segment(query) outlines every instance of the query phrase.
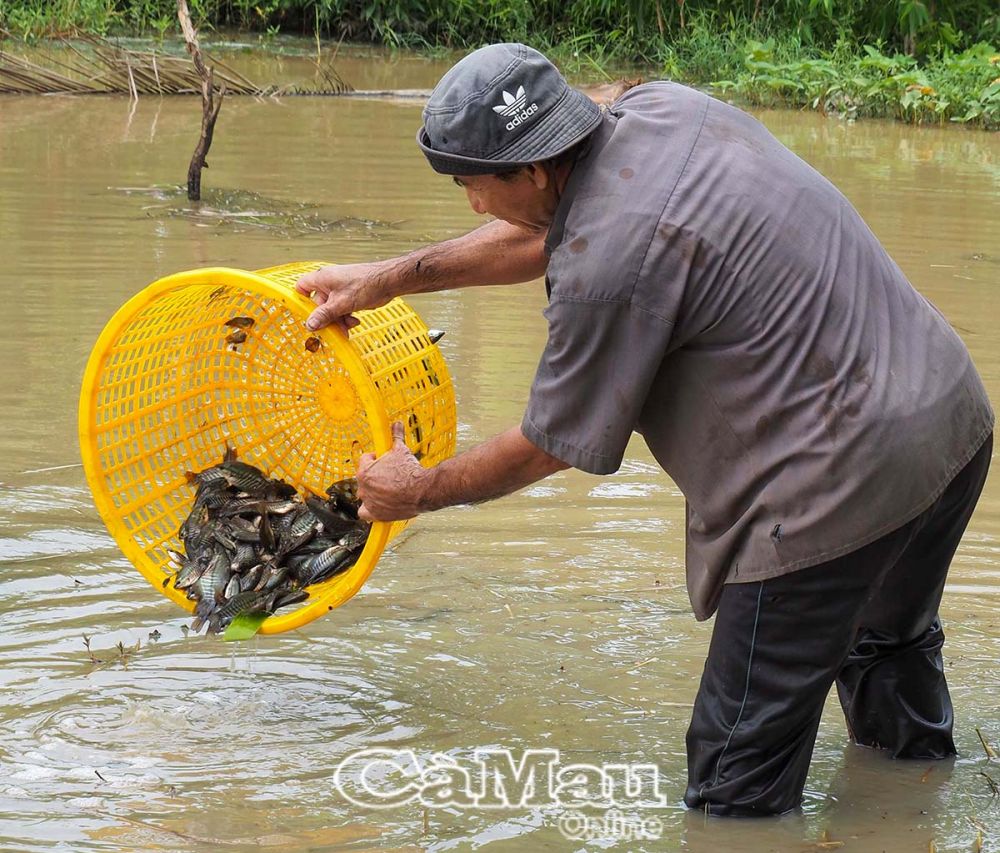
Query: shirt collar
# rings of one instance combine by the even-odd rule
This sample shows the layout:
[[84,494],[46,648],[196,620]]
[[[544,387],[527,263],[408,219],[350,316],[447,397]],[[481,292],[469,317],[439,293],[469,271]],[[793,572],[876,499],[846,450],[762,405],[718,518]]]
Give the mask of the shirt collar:
[[586,176],[594,166],[599,157],[600,152],[611,138],[617,120],[614,114],[602,106],[603,120],[589,137],[588,143],[577,158],[572,171],[563,190],[556,210],[546,236],[544,247],[547,256],[551,254],[563,240],[566,221],[575,198]]

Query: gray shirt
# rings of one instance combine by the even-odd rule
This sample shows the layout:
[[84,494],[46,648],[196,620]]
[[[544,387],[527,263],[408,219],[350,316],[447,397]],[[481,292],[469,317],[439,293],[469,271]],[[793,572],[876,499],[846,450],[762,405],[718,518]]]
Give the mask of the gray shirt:
[[695,615],[702,620],[714,613],[724,583],[757,581],[809,567],[859,548],[910,520],[931,504],[992,431],[993,412],[964,344],[936,309],[912,287],[850,203],[831,183],[783,146],[753,117],[700,93],[672,83],[650,83],[631,90],[614,103],[570,177],[547,238],[548,338],[521,428],[534,444],[572,466],[600,475],[618,470],[630,434],[636,429],[687,498],[687,583]]

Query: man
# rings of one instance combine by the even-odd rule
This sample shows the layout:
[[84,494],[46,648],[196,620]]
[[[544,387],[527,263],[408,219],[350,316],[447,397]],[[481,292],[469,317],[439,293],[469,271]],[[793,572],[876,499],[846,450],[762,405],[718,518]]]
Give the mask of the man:
[[953,754],[951,706],[941,664],[942,631],[936,617],[946,572],[980,493],[991,454],[993,413],[964,345],[937,311],[913,289],[845,198],[748,115],[691,89],[662,81],[634,87],[604,111],[573,90],[545,58],[524,45],[506,44],[474,51],[443,76],[428,102],[417,141],[434,170],[454,177],[476,212],[496,218],[471,234],[379,263],[328,267],[304,277],[297,287],[318,302],[309,326],[355,323],[352,312],[382,304],[397,295],[471,285],[514,283],[546,275],[549,335],[522,424],[434,468],[424,470],[397,435],[391,452],[363,460],[358,473],[364,516],[384,521],[504,495],[568,466],[603,475],[618,469],[631,432],[638,431],[687,499],[687,582],[696,617],[717,619],[688,737],[688,805],[714,814],[769,815],[798,807],[824,700],[834,680],[855,742],[888,750],[893,757],[938,758]]

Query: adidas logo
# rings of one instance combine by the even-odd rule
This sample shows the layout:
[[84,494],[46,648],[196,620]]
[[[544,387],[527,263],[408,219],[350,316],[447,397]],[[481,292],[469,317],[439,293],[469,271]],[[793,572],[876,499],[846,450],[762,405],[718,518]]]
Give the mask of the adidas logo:
[[526,94],[523,86],[519,86],[516,95],[512,95],[505,90],[501,93],[505,103],[493,106],[493,110],[498,113],[507,116],[513,116],[524,107],[526,100]]
[[502,94],[504,103],[492,106],[493,111],[501,115],[512,117],[506,125],[507,130],[513,130],[538,110],[538,105],[534,102],[526,108],[526,94],[523,86],[519,86],[515,95],[503,89]]

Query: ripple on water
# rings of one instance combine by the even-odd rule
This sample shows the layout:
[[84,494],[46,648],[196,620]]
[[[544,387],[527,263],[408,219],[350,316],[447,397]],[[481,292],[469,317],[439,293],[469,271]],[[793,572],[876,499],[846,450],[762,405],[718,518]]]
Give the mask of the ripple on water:
[[[0,399],[4,413],[0,509],[0,850],[34,853],[149,850],[468,849],[567,851],[552,814],[405,808],[380,812],[351,806],[333,790],[332,771],[345,753],[374,745],[466,756],[479,745],[559,748],[566,759],[595,763],[655,760],[663,769],[665,840],[617,849],[747,852],[814,849],[826,834],[849,850],[973,850],[973,817],[998,838],[996,806],[980,770],[995,776],[974,731],[977,725],[996,748],[1000,512],[992,479],[954,566],[941,610],[948,636],[944,660],[956,707],[959,761],[913,766],[847,746],[842,716],[833,698],[821,723],[802,814],[777,821],[725,823],[683,813],[678,801],[686,783],[684,738],[711,629],[691,618],[684,587],[684,500],[637,439],[616,475],[601,479],[568,470],[502,502],[426,515],[382,561],[361,595],[305,630],[232,648],[214,638],[182,637],[183,614],[128,565],[102,527],[75,462],[75,403],[86,355],[108,317],[143,284],[178,270],[214,265],[254,268],[311,257],[350,262],[388,256],[474,226],[464,195],[429,169],[411,142],[420,107],[330,99],[226,100],[226,128],[215,141],[223,183],[260,192],[261,197],[210,198],[199,212],[175,198],[128,197],[107,188],[163,182],[163,152],[190,149],[191,115],[183,100],[23,98],[0,120],[0,186],[9,217],[0,290],[21,294],[27,281],[66,281],[38,298],[9,299],[0,350]],[[994,400],[1000,375],[1000,336],[992,319],[994,262],[973,259],[995,240],[999,211],[990,135],[879,123],[848,124],[796,112],[765,115],[799,153],[846,188],[891,254],[967,340]],[[459,397],[458,445],[465,448],[518,420],[545,340],[544,287],[539,281],[519,289],[481,288],[415,297],[423,317],[448,332],[443,344]],[[392,86],[402,65],[424,67],[419,85],[432,84],[445,65],[397,55],[355,64]],[[83,633],[107,662],[118,642],[143,645],[127,662],[94,666],[83,647]],[[297,204],[331,198],[313,210]],[[275,212],[261,198],[283,202]]]
[[238,654],[232,667],[230,656],[204,650],[203,638],[196,639],[190,652],[172,654],[168,672],[154,660],[141,658],[127,669],[95,670],[89,676],[63,680],[61,690],[53,691],[51,683],[19,692],[16,727],[5,741],[2,763],[8,783],[0,796],[51,800],[54,794],[69,812],[69,800],[142,791],[165,796],[168,791],[216,795],[225,801],[235,787],[252,786],[260,797],[309,795],[309,787],[323,786],[337,757],[353,744],[355,748],[400,736],[400,704],[346,666],[332,674],[326,665],[281,653]]

